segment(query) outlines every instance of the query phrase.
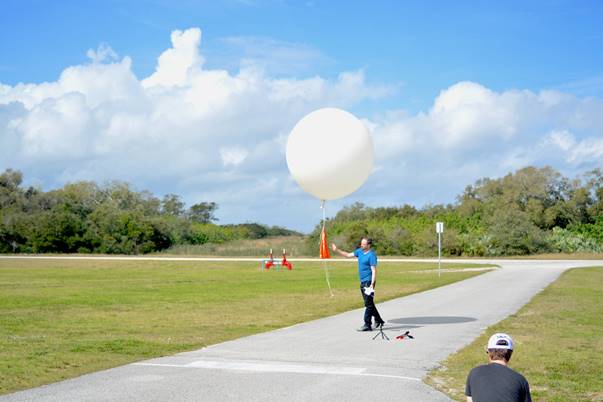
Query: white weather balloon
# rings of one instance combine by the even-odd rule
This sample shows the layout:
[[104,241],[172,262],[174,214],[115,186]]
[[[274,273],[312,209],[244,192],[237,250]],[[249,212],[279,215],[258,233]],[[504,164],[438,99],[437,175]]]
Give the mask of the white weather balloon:
[[303,189],[321,200],[330,200],[346,196],[359,188],[371,173],[374,155],[372,139],[368,130],[362,122],[349,112],[335,108],[324,108],[312,112],[300,120],[293,129],[289,136],[286,149],[286,159],[291,174]]

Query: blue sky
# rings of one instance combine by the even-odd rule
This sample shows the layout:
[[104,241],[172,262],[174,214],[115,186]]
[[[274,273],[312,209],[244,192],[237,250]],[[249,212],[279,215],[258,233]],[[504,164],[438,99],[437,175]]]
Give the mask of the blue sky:
[[[397,100],[414,107],[427,106],[440,90],[458,81],[471,80],[479,82],[495,90],[514,88],[540,89],[570,86],[581,94],[602,96],[603,82],[596,86],[579,86],[582,81],[603,80],[602,24],[603,4],[598,1],[495,2],[491,1],[461,2],[442,1],[428,2],[383,1],[379,2],[320,1],[58,1],[3,1],[1,19],[2,83],[50,81],[56,79],[65,66],[85,62],[85,50],[107,42],[119,55],[129,55],[134,59],[133,70],[140,77],[150,74],[154,69],[157,57],[168,45],[171,30],[201,27],[204,33],[205,49],[208,59],[225,51],[222,39],[230,37],[263,37],[307,46],[317,51],[316,64],[294,73],[301,75],[320,74],[327,77],[336,75],[340,71],[362,68],[376,81],[397,82],[403,87]],[[222,67],[229,64],[223,59],[207,66]]]
[[[566,175],[576,175],[603,164],[603,125],[601,121],[603,92],[603,3],[596,1],[489,2],[311,1],[7,1],[0,3],[0,135],[0,170],[9,167],[23,170],[29,182],[47,189],[75,180],[122,179],[161,195],[170,192],[181,194],[189,204],[210,198],[220,204],[218,215],[223,222],[258,221],[309,230],[315,222],[313,200],[297,190],[285,171],[283,137],[301,116],[319,106],[338,106],[351,111],[371,126],[376,144],[376,173],[357,194],[334,203],[331,211],[356,200],[375,206],[451,202],[464,186],[483,176],[502,175],[525,164],[551,165]],[[164,74],[143,83],[158,71],[158,57],[175,46],[172,31],[192,32],[183,36],[183,52],[197,52],[193,59],[174,59],[186,69],[188,78],[166,84]],[[185,164],[164,175],[149,174],[149,166],[158,166],[154,146],[172,149],[175,158],[183,152],[175,145],[162,142],[161,137],[190,148],[215,149],[215,153],[197,153],[191,157],[215,162]],[[191,105],[214,112],[178,116],[165,104],[178,96],[188,96]],[[108,177],[117,157],[126,154],[142,158],[138,165],[119,165],[128,171],[121,177]],[[270,100],[282,95],[282,83],[289,89],[285,104],[272,105],[278,120],[269,109],[249,105],[251,98]],[[169,117],[152,126],[164,129],[147,137],[140,125],[160,110]],[[92,88],[87,80],[99,81],[117,83],[112,92]],[[258,155],[269,149],[278,161],[265,164]],[[67,109],[90,115],[84,120],[73,120]],[[134,131],[136,126],[140,132],[121,144],[115,140]],[[272,198],[253,190],[264,186],[276,194]],[[153,81],[171,89],[157,96]],[[176,86],[189,88],[187,95],[174,92]],[[124,96],[129,101],[126,113],[119,102]],[[251,124],[246,120],[251,112],[260,122]],[[75,148],[65,149],[64,141],[81,145]],[[241,199],[232,196],[233,189],[241,190]],[[223,70],[228,75],[212,81]],[[190,28],[200,31],[198,41]],[[141,141],[153,145],[138,148]],[[190,124],[171,124],[179,119]],[[425,173],[410,174],[414,168]]]

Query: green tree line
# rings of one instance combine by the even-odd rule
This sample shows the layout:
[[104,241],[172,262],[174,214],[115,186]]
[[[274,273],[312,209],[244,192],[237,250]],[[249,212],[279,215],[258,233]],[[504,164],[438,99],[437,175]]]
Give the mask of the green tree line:
[[[466,187],[452,205],[429,205],[419,209],[412,206],[370,208],[360,203],[345,207],[327,223],[330,239],[348,249],[355,247],[360,237],[367,235],[375,240],[375,248],[383,255],[435,255],[437,248],[435,222],[444,221],[443,250],[445,256],[486,256],[521,255],[548,252],[603,252],[603,171],[595,169],[578,178],[568,179],[550,167],[541,168],[527,167],[497,179],[484,178]],[[174,245],[216,243],[299,233],[280,227],[270,227],[256,223],[217,225],[215,215],[218,205],[213,202],[200,202],[187,209],[178,194],[167,194],[161,199],[146,191],[135,191],[125,182],[111,182],[102,186],[86,181],[68,184],[60,189],[45,192],[35,187],[22,187],[23,176],[21,172],[9,169],[0,174],[0,253],[75,253],[137,254],[163,250]],[[320,224],[308,237],[308,249],[315,249],[319,238]]]
[[[356,247],[361,236],[371,236],[374,240],[374,246],[381,255],[428,256],[437,255],[437,236],[435,232],[435,222],[442,221],[445,226],[442,249],[445,256],[487,256],[520,255],[556,252],[603,252],[603,172],[599,169],[592,170],[579,178],[570,179],[551,168],[526,167],[499,179],[484,178],[465,188],[453,205],[429,205],[420,209],[410,206],[371,208],[359,203],[345,207],[326,223],[330,239],[348,250]],[[319,224],[309,237],[309,243],[315,247],[319,240],[321,226]]]
[[300,234],[280,227],[270,227],[255,223],[248,223],[233,225],[217,225],[215,215],[218,205],[213,202],[200,202],[187,209],[178,195],[168,194],[161,199],[146,191],[138,192],[133,190],[129,184],[121,182],[111,182],[102,186],[92,182],[84,181],[65,185],[63,188],[46,192],[33,187],[23,188],[23,174],[19,171],[8,169],[0,175],[0,253],[82,253],[137,254],[163,250],[177,244],[223,243],[232,240],[261,238],[269,236]]

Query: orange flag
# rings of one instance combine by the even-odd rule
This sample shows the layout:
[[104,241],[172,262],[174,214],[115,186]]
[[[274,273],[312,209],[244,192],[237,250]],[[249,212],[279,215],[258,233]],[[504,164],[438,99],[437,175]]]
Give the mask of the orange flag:
[[325,229],[325,225],[323,225],[321,233],[320,242],[320,258],[322,259],[326,259],[330,258],[329,248],[328,245],[327,234]]

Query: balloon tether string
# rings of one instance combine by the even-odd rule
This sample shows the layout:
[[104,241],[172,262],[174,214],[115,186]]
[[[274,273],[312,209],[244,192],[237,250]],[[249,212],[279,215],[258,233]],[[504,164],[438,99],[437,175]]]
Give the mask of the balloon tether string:
[[[323,266],[325,273],[325,277],[329,290],[331,297],[334,297],[331,286],[329,276],[328,270],[327,263],[326,259],[323,259]],[[322,227],[322,232],[325,233],[325,237],[326,237],[326,233],[325,229],[326,223],[326,217],[325,200],[321,200],[321,207],[323,216],[322,217],[323,226]],[[326,244],[326,247],[328,247],[328,244]]]

